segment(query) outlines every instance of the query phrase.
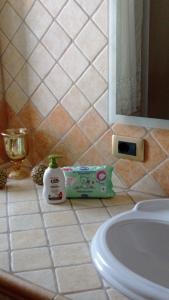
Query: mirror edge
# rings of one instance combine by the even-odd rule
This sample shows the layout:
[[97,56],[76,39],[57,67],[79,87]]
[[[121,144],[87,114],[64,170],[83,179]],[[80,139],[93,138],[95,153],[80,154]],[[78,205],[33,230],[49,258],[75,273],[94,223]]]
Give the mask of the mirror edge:
[[169,120],[158,119],[152,118],[139,117],[129,116],[120,115],[116,114],[116,83],[115,85],[116,79],[116,74],[114,74],[113,69],[116,70],[116,55],[111,55],[111,54],[116,48],[116,5],[118,0],[109,0],[109,34],[108,60],[109,69],[108,82],[108,121],[110,125],[117,122],[119,123],[123,123],[127,124],[140,126],[150,128],[154,128],[169,129]]

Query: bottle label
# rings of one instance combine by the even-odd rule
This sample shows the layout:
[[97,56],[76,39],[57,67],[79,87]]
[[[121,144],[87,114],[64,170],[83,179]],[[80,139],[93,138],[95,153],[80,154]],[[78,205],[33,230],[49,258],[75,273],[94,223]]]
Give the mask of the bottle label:
[[60,180],[59,178],[54,176],[50,176],[49,181],[50,188],[50,192],[48,196],[48,200],[51,201],[53,201],[62,200],[63,196],[63,192],[60,190],[62,190],[60,184]]

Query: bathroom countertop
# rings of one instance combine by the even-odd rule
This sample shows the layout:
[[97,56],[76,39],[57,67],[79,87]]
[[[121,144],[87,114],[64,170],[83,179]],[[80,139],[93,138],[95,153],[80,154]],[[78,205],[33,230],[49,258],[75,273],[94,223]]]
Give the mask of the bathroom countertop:
[[52,205],[46,204],[42,197],[42,187],[34,185],[31,178],[19,181],[9,180],[5,190],[0,190],[0,268],[8,271],[52,291],[60,293],[73,300],[126,300],[127,298],[121,295],[116,291],[111,288],[101,279],[94,266],[91,260],[89,246],[90,248],[90,242],[97,229],[104,221],[118,213],[125,211],[132,208],[136,202],[147,199],[159,198],[152,195],[116,188],[116,197],[112,199],[74,199],[68,200],[64,203],[56,205]]

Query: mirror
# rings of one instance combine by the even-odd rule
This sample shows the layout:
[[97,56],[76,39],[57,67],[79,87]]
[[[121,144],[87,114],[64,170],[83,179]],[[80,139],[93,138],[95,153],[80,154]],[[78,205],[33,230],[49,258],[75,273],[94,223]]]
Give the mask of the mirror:
[[168,24],[169,16],[169,0],[110,0],[109,45],[109,118],[110,122],[119,121],[124,121],[128,123],[154,127],[169,128],[169,96],[169,28]]

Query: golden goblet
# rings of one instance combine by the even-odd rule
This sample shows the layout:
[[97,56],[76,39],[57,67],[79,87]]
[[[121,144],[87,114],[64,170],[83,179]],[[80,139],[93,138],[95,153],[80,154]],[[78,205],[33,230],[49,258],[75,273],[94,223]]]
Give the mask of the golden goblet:
[[28,138],[28,130],[25,128],[20,128],[16,129],[7,129],[0,133],[3,137],[5,149],[7,155],[13,163],[13,166],[10,171],[8,175],[9,178],[16,179],[22,179],[29,176],[29,171],[22,167],[22,162],[26,157],[28,154],[29,149]]

